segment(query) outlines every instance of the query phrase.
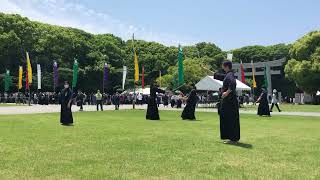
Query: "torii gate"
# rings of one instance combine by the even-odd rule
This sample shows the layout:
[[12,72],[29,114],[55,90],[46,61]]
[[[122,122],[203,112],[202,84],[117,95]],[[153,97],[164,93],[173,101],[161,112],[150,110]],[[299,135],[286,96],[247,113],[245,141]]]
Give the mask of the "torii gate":
[[[282,66],[286,61],[285,57],[284,59],[283,57],[282,59],[264,62],[259,62],[253,63],[254,71],[255,72],[254,74],[258,76],[260,75],[264,75],[265,71],[266,70],[261,71],[257,71],[256,68],[266,68],[268,83],[268,88],[267,86],[268,93],[272,93],[272,86],[271,75],[277,75],[281,74],[281,71],[279,70],[273,70],[270,68],[275,67],[282,67]],[[236,70],[235,75],[239,78],[237,79],[241,80],[241,74],[240,63],[237,63],[233,64],[233,69]],[[252,63],[243,63],[243,68],[246,69],[252,69]],[[252,71],[250,72],[245,72],[245,76],[251,76],[252,78]]]

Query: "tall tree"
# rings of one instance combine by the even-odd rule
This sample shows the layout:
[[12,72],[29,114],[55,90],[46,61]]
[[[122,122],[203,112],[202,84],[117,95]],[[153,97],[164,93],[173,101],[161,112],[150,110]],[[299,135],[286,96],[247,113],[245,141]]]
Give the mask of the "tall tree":
[[295,82],[298,87],[303,90],[309,93],[314,94],[320,89],[320,37],[320,31],[315,31],[307,34],[295,42],[290,50],[290,54],[292,58],[288,62],[285,68],[286,76],[288,78]]

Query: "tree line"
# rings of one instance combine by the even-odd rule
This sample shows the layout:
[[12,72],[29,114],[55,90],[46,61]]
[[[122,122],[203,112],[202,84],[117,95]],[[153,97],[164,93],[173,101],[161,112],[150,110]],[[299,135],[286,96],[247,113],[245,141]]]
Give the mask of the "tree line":
[[[53,25],[32,21],[27,18],[16,15],[0,13],[0,81],[2,82],[6,69],[9,69],[13,78],[13,83],[17,84],[18,71],[19,65],[25,66],[25,52],[28,51],[30,56],[33,68],[40,63],[42,70],[42,77],[43,91],[53,91],[53,62],[56,61],[59,67],[59,81],[62,86],[63,81],[72,79],[72,67],[74,59],[77,59],[79,63],[79,89],[90,92],[102,89],[103,71],[104,64],[108,63],[109,71],[109,81],[106,91],[112,93],[121,88],[122,80],[122,68],[124,65],[128,67],[128,72],[126,84],[127,88],[133,87],[133,63],[132,40],[124,40],[111,34],[105,34],[95,35],[78,29]],[[296,85],[303,90],[313,91],[316,87],[304,89],[305,83],[302,83],[296,70],[299,63],[305,61],[309,62],[311,66],[319,61],[319,50],[320,45],[319,40],[299,40],[292,45],[280,44],[269,46],[248,46],[232,50],[234,62],[268,61],[283,58],[290,60],[286,69],[286,74],[288,78],[281,76],[275,80],[274,87],[283,88],[284,94],[290,94],[294,93]],[[178,46],[166,46],[156,42],[149,42],[142,40],[135,40],[135,47],[139,58],[140,71],[143,64],[145,72],[145,83],[148,84],[154,80],[161,81],[162,85],[171,88],[175,85],[175,77],[177,76]],[[213,43],[203,42],[183,47],[184,57],[184,62],[185,80],[187,84],[195,83],[208,74],[208,68],[210,71],[219,71],[222,61],[226,59],[227,52],[221,49]],[[258,86],[264,83],[262,78],[257,77]],[[0,91],[3,91],[4,83],[0,83]],[[318,73],[320,69],[314,69],[312,73]],[[10,91],[15,91],[18,89],[14,86]],[[283,87],[283,83],[287,84],[287,89]],[[317,37],[316,32],[311,38]],[[159,79],[160,70],[162,75],[161,79]],[[31,88],[36,89],[36,83]],[[304,51],[300,50],[303,46]],[[35,72],[33,77],[36,78]]]

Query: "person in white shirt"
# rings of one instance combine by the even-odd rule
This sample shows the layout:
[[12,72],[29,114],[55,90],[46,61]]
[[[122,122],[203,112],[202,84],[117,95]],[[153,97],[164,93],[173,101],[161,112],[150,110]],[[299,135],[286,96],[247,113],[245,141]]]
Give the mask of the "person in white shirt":
[[271,103],[272,103],[270,110],[271,113],[274,106],[276,106],[276,107],[280,113],[281,111],[278,105],[278,100],[276,95],[277,91],[275,88],[273,91]]
[[142,105],[143,103],[143,97],[142,93],[138,93],[137,97],[138,103],[138,104]]

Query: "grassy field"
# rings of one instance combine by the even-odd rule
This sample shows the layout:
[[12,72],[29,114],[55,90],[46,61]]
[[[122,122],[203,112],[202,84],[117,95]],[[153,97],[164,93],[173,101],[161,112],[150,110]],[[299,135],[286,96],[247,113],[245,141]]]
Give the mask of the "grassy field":
[[264,118],[253,115],[241,115],[241,142],[239,146],[221,144],[219,136],[219,121],[216,113],[197,113],[198,121],[182,121],[179,117],[179,112],[167,111],[160,113],[162,121],[148,121],[144,119],[145,111],[131,111],[86,112],[74,114],[75,122],[74,126],[67,127],[59,125],[59,114],[22,115],[0,116],[0,179],[139,179],[282,179],[320,179],[320,118],[309,117],[276,116],[269,118]]
[[[279,106],[282,111],[285,112],[320,112],[320,105],[303,105],[285,104],[280,104]],[[250,105],[246,105],[240,110],[249,110],[247,111],[257,110],[258,106]],[[277,108],[275,106],[273,109],[274,112],[278,112]]]

